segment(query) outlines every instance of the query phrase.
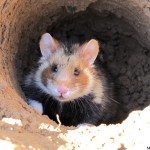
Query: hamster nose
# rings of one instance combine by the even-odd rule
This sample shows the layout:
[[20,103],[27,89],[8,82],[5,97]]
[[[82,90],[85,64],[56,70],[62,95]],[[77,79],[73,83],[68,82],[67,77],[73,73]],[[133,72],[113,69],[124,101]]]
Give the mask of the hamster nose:
[[67,86],[62,84],[63,85],[59,85],[58,91],[60,94],[64,94],[68,92],[68,90]]

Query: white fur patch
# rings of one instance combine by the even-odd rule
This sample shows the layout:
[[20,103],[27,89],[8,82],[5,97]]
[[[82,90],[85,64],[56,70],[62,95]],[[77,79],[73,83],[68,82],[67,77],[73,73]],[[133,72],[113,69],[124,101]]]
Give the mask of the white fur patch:
[[37,101],[30,99],[28,99],[29,105],[31,106],[41,114],[43,113],[43,107],[41,103]]
[[58,91],[58,86],[55,85],[55,87],[52,83],[52,79],[51,81],[49,78],[47,86],[49,93],[50,94],[54,96],[61,96],[61,95]]
[[68,91],[64,94],[61,95],[65,98],[67,98],[71,95],[71,91]]
[[94,125],[86,123],[82,123],[84,124],[79,124],[76,126],[80,129],[86,128],[91,126],[95,126]]
[[[35,74],[35,79],[37,87],[41,87],[39,88],[41,89],[45,92],[49,94],[50,94],[48,89],[44,86],[41,79],[42,79],[42,73],[49,65],[48,61],[44,61],[46,62],[42,62],[44,63],[40,65],[42,66],[40,66]],[[41,60],[40,59],[40,61],[41,61]]]
[[33,75],[31,72],[30,74],[26,76],[24,83],[27,85],[30,85],[32,83]]

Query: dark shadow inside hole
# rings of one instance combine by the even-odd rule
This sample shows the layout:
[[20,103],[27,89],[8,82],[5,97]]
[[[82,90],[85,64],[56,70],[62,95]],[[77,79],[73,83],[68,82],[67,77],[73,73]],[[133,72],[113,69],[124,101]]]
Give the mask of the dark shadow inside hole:
[[[118,18],[113,14],[109,12],[105,11],[100,13],[90,9],[85,10],[87,11],[77,13],[73,15],[69,15],[65,18],[54,23],[50,26],[47,27],[47,31],[57,39],[64,42],[70,40],[76,42],[82,43],[87,40],[94,38],[100,41],[101,48],[100,53],[98,59],[101,61],[99,62],[104,64],[113,77],[116,85],[120,103],[121,108],[118,114],[118,122],[120,122],[127,117],[130,112],[134,110],[141,110],[150,104],[150,87],[149,85],[150,77],[149,73],[150,69],[150,63],[149,59],[150,55],[149,50],[141,46],[139,42],[134,38],[137,33],[131,25],[123,18]],[[34,37],[29,43],[28,50],[26,54],[28,58],[26,59],[27,61],[23,68],[22,75],[27,74],[30,65],[31,59],[37,60],[40,55],[39,51],[38,43],[34,42]],[[21,61],[22,65],[24,63],[22,59]],[[31,50],[32,52],[32,58],[31,55]]]

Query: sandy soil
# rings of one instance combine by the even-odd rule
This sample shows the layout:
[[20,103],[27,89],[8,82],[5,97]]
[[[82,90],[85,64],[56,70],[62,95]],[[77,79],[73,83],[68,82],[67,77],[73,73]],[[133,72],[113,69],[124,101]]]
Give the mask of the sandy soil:
[[0,144],[2,149],[10,149],[8,150],[14,149],[18,150],[23,149],[43,150],[56,149],[61,150],[66,149],[64,150],[76,149],[81,150],[85,149],[89,150],[93,149],[94,150],[100,149],[109,150],[107,149],[116,150],[123,150],[127,149],[132,150],[138,149],[137,150],[147,149],[150,145],[149,137],[150,131],[148,130],[150,125],[149,114],[150,116],[150,107],[146,107],[143,111],[135,111],[131,113],[127,119],[120,124],[105,126],[107,125],[103,124],[98,127],[91,126],[85,125],[78,128],[60,126],[51,121],[47,121],[47,118],[45,117],[42,118],[41,123],[35,122],[35,117],[31,116],[26,118],[19,119],[15,119],[15,117],[11,117],[7,118],[5,116],[0,122]]
[[[128,0],[124,1],[112,0],[85,0],[81,1],[73,0],[54,0],[48,0],[40,1],[32,0],[28,1],[16,0],[0,0],[0,149],[4,149],[10,150],[14,149],[19,150],[23,149],[42,150],[56,149],[61,150],[63,149],[68,150],[72,149],[79,150],[90,149],[123,150],[127,149],[132,150],[147,150],[150,146],[150,142],[149,138],[150,132],[149,128],[150,124],[150,99],[149,88],[150,82],[149,70],[150,66],[149,62],[150,52],[150,4],[149,0],[140,1],[138,0]],[[82,19],[83,15],[80,16],[81,23],[92,18],[96,18],[92,23],[92,25],[85,28],[82,26],[83,31],[87,33],[85,37],[94,33],[95,37],[102,42],[102,49],[107,49],[103,55],[107,63],[105,64],[113,64],[108,66],[113,75],[121,81],[119,85],[125,89],[123,94],[122,102],[127,118],[118,124],[114,125],[107,125],[103,124],[98,127],[86,126],[77,128],[73,127],[66,127],[59,125],[52,121],[46,116],[42,116],[34,110],[25,102],[25,98],[18,83],[27,71],[31,61],[30,61],[34,54],[39,56],[39,52],[34,50],[37,46],[38,40],[42,33],[49,31],[56,33],[57,27],[52,29],[51,26],[61,21],[57,19],[62,19],[73,17],[75,13],[86,10],[90,10],[94,10],[99,12],[98,15],[102,13],[103,11],[108,12],[106,16],[100,17],[107,25],[98,24],[97,14],[85,15],[87,19]],[[121,60],[124,60],[122,64],[122,69],[114,67],[113,61],[116,60],[116,65],[120,65]],[[64,36],[66,36],[66,31],[70,32],[72,36],[76,34],[68,28],[65,32]],[[113,17],[114,21],[110,19],[108,14],[114,14],[117,18]],[[109,24],[111,20],[110,28],[110,33],[105,31]],[[79,22],[75,22],[79,25],[75,26],[80,28]],[[63,32],[66,27],[62,29],[59,25],[59,27]],[[106,22],[108,16],[109,22]],[[70,23],[67,20],[65,24]]]

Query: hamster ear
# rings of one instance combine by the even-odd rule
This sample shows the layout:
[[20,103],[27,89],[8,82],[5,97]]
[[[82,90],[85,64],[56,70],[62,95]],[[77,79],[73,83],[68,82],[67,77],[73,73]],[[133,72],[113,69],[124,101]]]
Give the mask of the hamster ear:
[[82,45],[79,49],[79,54],[82,59],[87,63],[90,65],[92,65],[94,62],[98,54],[99,50],[99,44],[97,40],[93,39],[90,40],[90,41]]
[[54,52],[58,49],[59,45],[58,41],[53,38],[49,33],[44,33],[46,34],[43,34],[40,40],[40,44],[39,42],[41,52],[43,56],[47,58]]

